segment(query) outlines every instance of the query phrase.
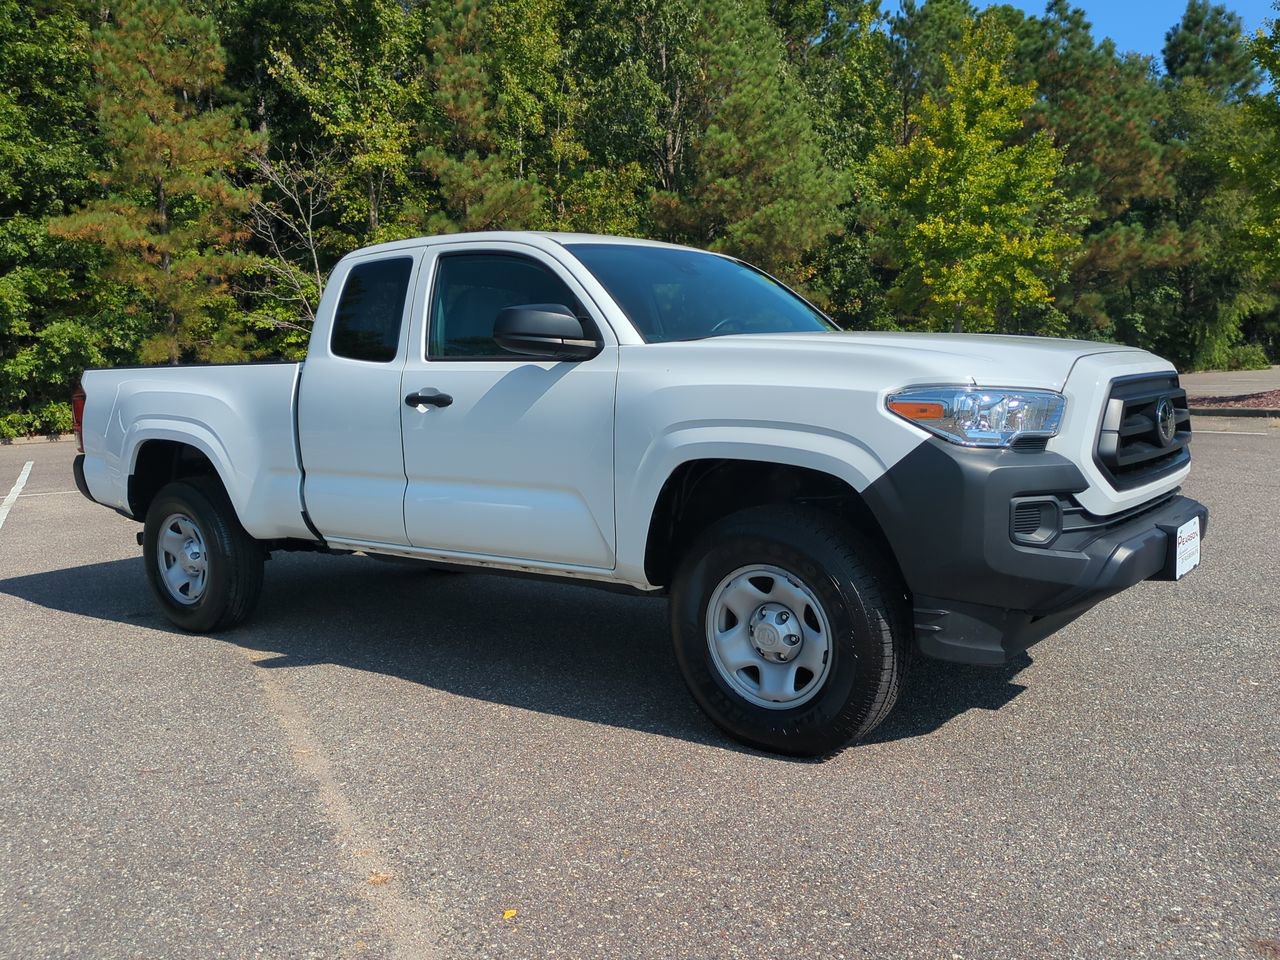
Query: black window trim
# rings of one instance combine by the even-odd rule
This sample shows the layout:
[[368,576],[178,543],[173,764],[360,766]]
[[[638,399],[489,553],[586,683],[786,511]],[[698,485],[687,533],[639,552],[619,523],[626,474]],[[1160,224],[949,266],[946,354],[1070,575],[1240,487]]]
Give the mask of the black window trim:
[[[383,367],[401,362],[408,330],[412,322],[412,309],[417,287],[417,278],[422,259],[420,248],[407,249],[358,257],[351,261],[342,280],[342,287],[335,302],[331,319],[327,347],[330,358],[345,361]],[[410,268],[402,310],[396,353],[389,360],[370,360],[349,356],[336,351],[333,342],[337,327],[338,310],[351,277],[357,268],[370,263],[398,260],[409,260]]]
[[[574,297],[582,311],[576,316],[584,325],[584,332],[602,342],[607,342],[601,333],[600,324],[591,313],[583,297],[575,293],[570,282],[560,275],[546,262],[530,254],[497,248],[487,247],[473,250],[451,249],[436,253],[431,269],[430,285],[425,304],[421,356],[421,362],[429,363],[507,362],[517,364],[536,362],[586,362],[582,360],[552,360],[548,357],[504,351],[494,355],[472,356],[440,356],[431,354],[431,336],[435,302],[438,290],[438,280],[441,260],[458,257],[495,256],[523,260],[546,270],[564,285]],[[565,273],[572,276],[566,267]]]

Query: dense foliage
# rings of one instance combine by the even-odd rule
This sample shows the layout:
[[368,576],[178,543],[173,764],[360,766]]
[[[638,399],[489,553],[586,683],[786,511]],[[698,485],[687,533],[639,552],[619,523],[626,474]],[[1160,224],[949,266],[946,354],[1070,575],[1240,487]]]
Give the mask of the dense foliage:
[[891,17],[869,0],[121,0],[0,0],[0,419],[0,437],[67,427],[67,397],[85,365],[244,359],[301,353],[327,272],[340,255],[362,244],[427,233],[512,227],[650,235],[743,256],[797,285],[848,328],[996,331],[1111,339],[1154,348],[1186,369],[1280,360],[1280,28],[1242,38],[1239,17],[1207,0],[1193,0],[1168,32],[1161,62],[1115,50],[1067,0],[1050,0],[1042,17],[1001,5],[980,11],[966,0],[906,0]]

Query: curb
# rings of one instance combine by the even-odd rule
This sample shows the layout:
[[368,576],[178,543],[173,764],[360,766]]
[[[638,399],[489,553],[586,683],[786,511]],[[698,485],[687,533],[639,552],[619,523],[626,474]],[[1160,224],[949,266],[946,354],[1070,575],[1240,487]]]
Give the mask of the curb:
[[0,439],[0,446],[11,446],[55,443],[69,441],[74,441],[75,437],[73,433],[56,435],[46,435],[5,439]]
[[1205,408],[1189,407],[1189,413],[1193,416],[1226,417],[1257,417],[1280,418],[1280,408],[1253,408],[1209,407]]

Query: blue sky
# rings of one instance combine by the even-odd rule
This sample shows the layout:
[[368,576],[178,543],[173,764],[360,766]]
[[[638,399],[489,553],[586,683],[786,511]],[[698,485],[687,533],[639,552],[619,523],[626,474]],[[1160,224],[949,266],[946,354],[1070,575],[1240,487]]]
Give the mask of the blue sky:
[[[1073,5],[1084,9],[1092,25],[1095,38],[1110,36],[1121,51],[1134,51],[1159,58],[1165,34],[1181,17],[1186,5],[1184,0],[1075,0]],[[1270,0],[1226,0],[1224,5],[1241,16],[1246,34],[1250,34],[1263,26],[1264,20],[1279,17]],[[1006,0],[1029,14],[1040,15],[1045,7],[1044,0]],[[980,7],[992,4],[974,0]]]

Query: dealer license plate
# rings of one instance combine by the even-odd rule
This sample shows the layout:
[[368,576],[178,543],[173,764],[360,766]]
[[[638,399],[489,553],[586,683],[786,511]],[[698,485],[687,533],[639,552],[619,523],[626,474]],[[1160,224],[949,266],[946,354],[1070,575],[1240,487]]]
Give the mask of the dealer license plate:
[[1179,526],[1177,530],[1175,543],[1173,547],[1176,552],[1175,569],[1175,579],[1180,579],[1198,565],[1200,561],[1200,523],[1198,518],[1194,518]]

